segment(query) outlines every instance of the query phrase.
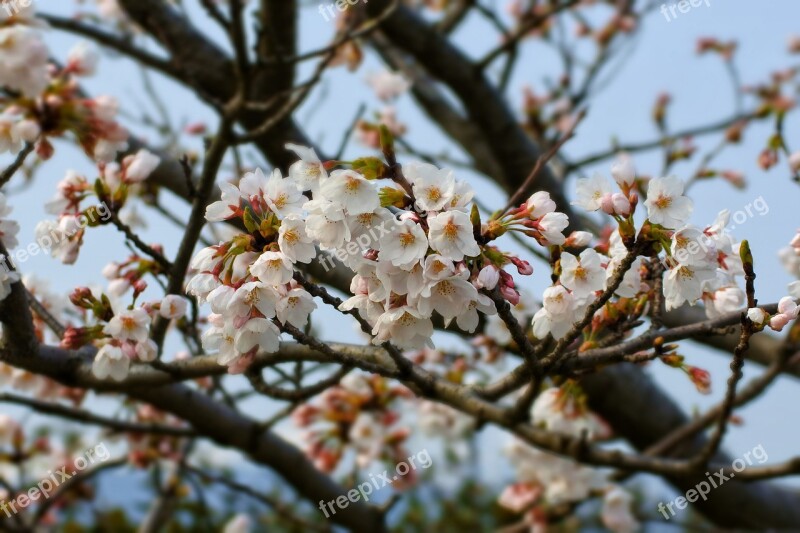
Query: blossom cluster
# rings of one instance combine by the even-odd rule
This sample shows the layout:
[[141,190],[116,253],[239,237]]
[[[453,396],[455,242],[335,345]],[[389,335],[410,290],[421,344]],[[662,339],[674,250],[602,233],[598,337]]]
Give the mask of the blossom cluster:
[[[605,526],[611,530],[620,533],[636,531],[639,525],[631,510],[631,496],[622,488],[612,483],[607,472],[583,465],[571,459],[559,457],[536,449],[516,438],[506,447],[506,453],[516,472],[516,482],[505,489],[499,497],[498,503],[512,512],[524,515],[524,520],[533,528],[547,525],[546,507],[583,501],[593,494],[604,494],[604,501],[601,516]],[[608,426],[585,407],[582,393],[576,385],[569,382],[560,388],[551,388],[544,391],[538,396],[531,409],[532,423],[553,433],[596,441],[610,437]]]
[[[479,313],[494,314],[494,302],[480,290],[498,290],[511,302],[519,299],[512,277],[501,268],[512,262],[523,275],[533,272],[528,263],[488,245],[489,241],[515,226],[545,244],[558,244],[566,241],[561,232],[568,223],[565,215],[555,212],[555,205],[544,192],[506,217],[481,224],[472,200],[474,193],[467,184],[456,179],[451,171],[415,161],[392,169],[376,158],[363,158],[337,170],[322,162],[310,148],[288,145],[300,158],[284,177],[277,169],[268,176],[259,170],[246,174],[237,185],[222,184],[222,198],[208,207],[205,217],[210,221],[240,219],[248,232],[199,252],[190,266],[197,272],[186,288],[201,302],[210,304],[212,328],[203,335],[207,349],[219,351],[219,362],[240,372],[258,349],[267,352],[277,351],[282,323],[302,329],[315,306],[312,296],[294,280],[294,267],[314,260],[317,248],[336,253],[355,274],[350,285],[353,295],[340,306],[340,311],[357,311],[371,326],[376,345],[389,340],[400,348],[415,349],[431,344],[434,312],[448,324],[454,321],[462,331],[474,332],[479,322]],[[360,253],[352,253],[356,243],[367,243]]]
[[330,472],[339,464],[347,445],[352,445],[356,452],[356,460],[359,467],[365,467],[376,461],[395,463],[407,453],[403,445],[409,435],[409,429],[400,423],[401,416],[396,400],[411,397],[411,392],[403,386],[391,386],[383,377],[358,373],[350,373],[342,379],[339,385],[328,389],[313,403],[304,404],[293,411],[292,418],[295,423],[306,430],[304,439],[306,453],[322,471]]
[[[114,162],[97,164],[99,177],[93,182],[71,169],[57,185],[56,195],[45,205],[47,212],[57,216],[57,220],[47,219],[38,223],[35,229],[36,241],[64,264],[72,264],[77,260],[87,227],[108,223],[113,212],[123,223],[127,222],[136,225],[134,210],[124,210],[128,196],[137,192],[137,187],[150,176],[160,162],[159,157],[144,149],[124,158],[121,163]],[[83,201],[95,195],[101,203],[82,207]]]
[[112,302],[104,293],[98,299],[89,288],[79,287],[69,296],[73,305],[94,315],[94,323],[83,327],[68,327],[61,342],[62,347],[73,349],[92,343],[99,348],[95,356],[92,368],[93,374],[99,379],[112,379],[120,382],[127,377],[132,361],[151,362],[156,358],[160,347],[150,338],[150,329],[153,320],[157,315],[167,320],[178,320],[184,316],[188,305],[184,297],[176,295],[168,295],[159,301],[143,303],[139,306],[125,306],[116,299]]
[[78,83],[79,78],[93,75],[96,71],[99,56],[95,48],[87,43],[78,43],[69,53],[65,64],[59,67],[50,61],[50,55],[40,31],[47,28],[47,24],[34,16],[33,7],[24,7],[10,16],[0,13],[0,83],[5,89],[0,95],[0,153],[18,153],[25,143],[35,143],[37,155],[47,160],[55,151],[50,139],[61,137],[69,132],[74,136],[88,155],[97,161],[110,162],[127,147],[128,131],[117,122],[118,105],[116,99],[106,96],[87,98],[82,95]]
[[[744,274],[738,244],[726,229],[730,215],[727,209],[721,212],[713,224],[702,228],[688,224],[692,211],[692,202],[684,193],[684,181],[672,176],[650,179],[647,184],[645,207],[648,213],[637,234],[635,216],[643,184],[638,180],[631,160],[623,156],[612,168],[612,175],[618,189],[616,193],[608,180],[599,175],[578,180],[576,200],[572,203],[590,212],[601,211],[614,218],[619,226],[609,234],[607,242],[585,249],[577,256],[569,252],[561,252],[558,268],[558,282],[544,291],[542,307],[533,318],[534,334],[540,339],[550,334],[557,339],[564,337],[599,294],[606,290],[611,280],[618,275],[622,276],[614,293],[621,298],[636,298],[650,293],[655,286],[653,275],[645,282],[642,274],[648,274],[645,253],[637,254],[625,272],[618,272],[634,241],[648,242],[655,253],[664,252],[662,294],[666,309],[674,309],[686,303],[693,305],[700,301],[704,302],[707,315],[711,318],[744,308],[745,292],[737,285],[736,278]],[[591,234],[586,234],[586,243],[591,241]]]

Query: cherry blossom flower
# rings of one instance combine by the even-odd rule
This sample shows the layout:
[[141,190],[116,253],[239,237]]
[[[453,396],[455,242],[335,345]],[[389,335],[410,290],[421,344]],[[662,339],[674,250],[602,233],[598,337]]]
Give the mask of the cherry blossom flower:
[[[412,298],[416,297],[420,293],[426,282],[433,278],[425,278],[423,263],[415,262],[403,268],[394,266],[389,262],[378,262],[374,269],[374,278],[370,280],[372,284],[368,287],[370,298],[376,301],[384,300],[390,294],[407,295]],[[429,256],[424,260],[428,263],[434,262],[430,258],[435,256]]]
[[441,212],[434,217],[428,219],[429,231],[429,241],[431,248],[448,258],[455,261],[459,261],[465,257],[474,257],[480,255],[480,249],[474,237],[473,226],[468,215],[460,211]]
[[5,111],[0,114],[0,153],[10,152],[15,155],[22,149],[23,143],[16,127],[19,121],[19,117]]
[[593,234],[589,232],[585,231],[573,231],[567,238],[563,245],[564,247],[571,248],[584,248],[590,246],[594,238]]
[[271,320],[263,318],[252,318],[245,323],[242,327],[237,330],[234,344],[237,352],[244,354],[256,348],[268,353],[273,353],[278,351],[280,343],[280,330]]
[[85,76],[92,76],[96,71],[97,64],[99,63],[99,55],[95,46],[91,43],[83,41],[75,45],[70,51],[68,55],[66,68],[70,71],[78,75]]
[[63,264],[73,264],[78,258],[81,243],[77,218],[73,216],[62,216],[58,222],[47,220],[40,221],[35,228],[36,241],[42,248],[50,253],[52,257],[59,259]]
[[538,191],[529,197],[525,204],[528,215],[531,219],[538,219],[549,213],[556,211],[556,203],[551,198],[549,193],[545,191]]
[[303,328],[307,324],[308,318],[311,313],[317,306],[312,297],[308,292],[301,288],[294,288],[287,292],[276,304],[276,312],[278,320],[285,324],[288,323],[298,328]]
[[348,214],[353,215],[372,212],[381,206],[375,185],[356,172],[348,170],[336,170],[321,184],[320,193],[324,198],[346,210]]
[[690,226],[679,230],[673,234],[671,247],[672,257],[681,265],[710,268],[715,267],[717,260],[717,251],[714,241],[703,232],[696,228]]
[[262,315],[267,318],[273,318],[276,314],[276,307],[279,297],[277,291],[270,285],[261,281],[246,282],[235,291],[228,305],[226,312],[227,315],[233,317],[245,317],[250,316],[252,309],[256,309]]
[[229,310],[232,309],[234,297],[237,291],[233,286],[225,284],[221,284],[207,295],[207,302],[211,308],[212,312],[228,316]]
[[[263,196],[269,209],[281,217],[285,217],[291,215],[302,215],[303,205],[309,200],[298,188],[296,182],[290,179],[283,179],[280,170],[276,169],[271,174],[265,185],[263,192]],[[245,180],[249,176],[254,176],[257,180],[264,177],[259,168],[254,173],[246,175]],[[240,182],[240,190],[242,185]]]
[[338,307],[339,310],[346,312],[354,310],[358,310],[360,314],[368,323],[374,327],[378,320],[385,311],[383,304],[379,302],[372,300],[369,295],[362,292],[358,292],[346,300]]
[[605,285],[606,273],[601,264],[601,257],[596,251],[590,248],[582,252],[579,259],[569,252],[564,252],[561,257],[562,274],[560,278],[562,283],[566,288],[570,289],[575,297],[580,299],[589,296],[602,289]]
[[289,178],[295,182],[301,191],[311,190],[313,192],[317,191],[321,182],[325,180],[328,176],[323,164],[318,157],[314,149],[290,143],[285,145],[287,149],[293,151],[300,159],[289,167]]
[[368,76],[367,81],[374,91],[379,99],[386,101],[395,99],[408,90],[411,84],[402,74],[391,72],[387,70],[382,71]]
[[200,304],[205,303],[208,295],[220,285],[220,283],[212,274],[202,273],[192,277],[186,286],[186,292],[196,297]]
[[10,415],[4,413],[0,415],[0,444],[6,445],[10,445],[13,441],[15,437],[22,429],[18,422],[13,419]]
[[632,206],[628,197],[621,193],[617,192],[612,194],[607,194],[602,197],[600,202],[602,211],[607,214],[623,217],[628,217],[632,211]]
[[684,187],[684,182],[675,176],[660,178],[655,178],[650,181],[645,206],[647,207],[649,220],[668,229],[675,229],[684,225],[691,215],[693,208],[692,200],[683,195]]
[[[388,233],[397,221],[392,212],[382,207],[370,212],[352,216],[348,216],[346,220],[350,235],[350,241],[358,245],[358,251],[363,252],[370,250],[380,250],[380,237]],[[363,258],[361,254],[351,253],[348,249],[348,256],[356,256],[360,259]],[[361,263],[361,261],[355,261],[353,266],[358,267]]]
[[416,200],[416,207],[421,211],[440,211],[453,200],[455,189],[455,181],[452,171],[447,169],[439,169],[433,165],[424,163],[411,163],[403,166],[403,173],[412,185],[412,189]]
[[159,310],[159,314],[163,317],[169,319],[175,319],[183,317],[186,313],[187,305],[187,301],[184,297],[177,295],[167,295],[161,302]]
[[560,285],[545,288],[542,308],[536,312],[532,319],[533,333],[536,338],[543,339],[550,333],[556,340],[564,337],[576,320],[578,308],[574,296],[564,287]]
[[543,497],[552,505],[558,505],[562,503],[583,501],[593,490],[602,488],[605,483],[604,475],[596,469],[583,466],[570,459],[562,458],[533,448],[515,438],[505,450],[506,454],[516,469],[518,482],[544,487]]
[[248,516],[243,514],[237,514],[229,521],[223,527],[222,533],[250,533],[252,530],[252,524]]
[[470,302],[477,300],[478,295],[477,290],[468,280],[469,276],[468,272],[461,273],[438,280],[433,280],[423,288],[419,296],[415,301],[417,308],[423,316],[431,316],[432,311],[438,312],[445,320],[446,324],[459,315],[469,306]]
[[201,338],[203,348],[207,351],[217,351],[217,361],[219,365],[228,366],[234,363],[237,358],[241,355],[236,349],[235,344],[235,337],[238,331],[231,322],[225,322],[221,315],[212,314],[207,318],[212,325],[212,327],[205,331]]
[[469,183],[461,180],[456,180],[452,199],[446,207],[450,210],[460,210],[467,211],[470,209],[474,194],[474,190]]
[[424,316],[417,310],[410,306],[402,306],[384,312],[378,319],[371,333],[375,336],[372,342],[377,345],[389,341],[401,348],[408,349],[419,349],[426,345],[432,347],[431,337],[433,333],[433,325],[430,318]]
[[325,248],[339,248],[345,242],[350,240],[350,234],[345,214],[340,205],[325,199],[316,199],[305,203],[304,208],[309,212],[306,221],[306,231],[309,237],[320,243]]
[[151,339],[146,339],[148,340],[136,344],[135,351],[136,358],[140,361],[145,362],[150,362],[156,359],[158,352],[158,345]]
[[526,483],[516,483],[505,488],[497,499],[497,504],[515,513],[521,513],[527,510],[534,505],[542,493],[542,487],[536,484]]
[[[616,295],[625,298],[633,298],[643,290],[647,290],[647,286],[642,283],[641,269],[643,258],[637,257],[625,273],[622,281],[615,292]],[[615,274],[624,256],[612,257],[606,268],[606,282],[608,282]]]
[[281,252],[265,252],[259,256],[250,268],[250,272],[261,281],[269,285],[281,285],[289,282],[293,276],[293,265],[290,259],[286,255]]
[[138,151],[135,155],[126,157],[123,163],[125,179],[125,183],[138,183],[147,179],[161,162],[161,158],[144,149]]
[[116,381],[122,381],[127,377],[130,365],[130,360],[123,352],[121,348],[110,344],[106,344],[97,351],[92,366],[92,374],[97,378],[102,380],[110,378]]
[[614,486],[606,492],[603,499],[603,504],[601,512],[601,518],[604,526],[614,533],[633,533],[639,530],[640,524],[633,515],[631,511],[633,500],[632,496],[626,491],[618,486]]
[[309,263],[316,255],[316,249],[312,241],[306,232],[305,223],[301,217],[294,215],[290,215],[282,220],[279,232],[278,242],[281,251],[287,258],[293,262]]
[[205,217],[209,222],[213,222],[226,220],[235,216],[240,208],[241,202],[241,195],[239,189],[234,185],[230,183],[224,183],[220,186],[221,192],[221,199],[207,206]]
[[147,312],[141,308],[137,308],[130,310],[125,310],[118,313],[113,317],[103,329],[104,333],[120,341],[128,340],[136,342],[144,342],[148,337],[149,327],[151,319]]
[[0,85],[4,85],[21,92],[29,97],[35,98],[44,90],[49,82],[47,68],[49,53],[46,46],[41,39],[39,32],[32,28],[21,24],[0,27]]
[[601,432],[601,427],[594,416],[578,404],[576,400],[558,388],[550,388],[540,393],[531,408],[531,417],[532,423],[549,431],[560,434],[580,437],[585,433],[588,438],[592,438]]
[[589,211],[598,211],[601,207],[601,201],[604,196],[613,192],[607,179],[599,174],[595,174],[589,178],[582,178],[577,180],[576,194],[577,198],[571,203]]
[[558,212],[552,212],[544,215],[538,222],[538,228],[544,240],[543,244],[562,245],[566,240],[563,232],[570,223],[566,214]]
[[715,279],[716,275],[715,270],[711,269],[686,265],[677,265],[669,270],[665,276],[663,289],[665,298],[665,306],[668,311],[680,307],[683,303],[688,302],[692,304],[703,296],[704,288],[704,284]]
[[380,238],[380,250],[379,257],[381,261],[387,261],[398,267],[408,267],[418,262],[425,256],[429,245],[427,236],[421,227],[412,220],[407,219],[400,221],[393,226],[391,233]]
[[713,292],[711,291],[704,293],[703,298],[705,304],[706,314],[711,319],[736,311],[740,310],[745,306],[746,300],[746,295],[742,289],[734,285],[717,287]]
[[460,412],[446,405],[432,401],[424,400],[419,400],[417,410],[418,422],[420,429],[424,434],[432,436],[441,437],[451,440],[462,438],[475,426],[475,422],[473,418]]

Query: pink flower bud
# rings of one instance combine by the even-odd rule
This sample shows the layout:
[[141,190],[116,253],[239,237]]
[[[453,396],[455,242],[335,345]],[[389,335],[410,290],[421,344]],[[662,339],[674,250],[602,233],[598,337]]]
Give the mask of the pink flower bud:
[[614,193],[612,197],[612,201],[615,214],[623,217],[627,217],[631,212],[631,203],[625,195],[621,193]]
[[492,291],[497,285],[500,279],[500,274],[498,268],[493,265],[488,265],[479,272],[476,285],[480,288],[484,288]]
[[510,257],[511,262],[516,266],[519,274],[522,275],[531,275],[533,272],[533,268],[528,261],[522,260],[518,258],[514,257]]
[[16,127],[17,132],[24,141],[31,143],[35,141],[39,136],[41,132],[41,129],[38,123],[34,120],[26,119],[18,123]]
[[581,248],[584,247],[589,246],[593,237],[592,233],[585,231],[573,231],[567,239],[564,246],[571,247]]
[[609,215],[614,215],[615,213],[613,197],[612,193],[606,193],[601,197],[600,204],[601,210],[605,213]]
[[629,187],[635,183],[635,170],[632,159],[626,154],[622,154],[612,166],[611,171],[612,176],[619,186],[624,188]]
[[91,44],[87,42],[80,42],[72,48],[68,56],[67,65],[67,69],[78,75],[89,76],[94,75],[99,59],[99,55],[96,48]]
[[686,369],[688,372],[691,380],[694,384],[699,392],[703,394],[708,394],[711,390],[711,380],[709,372],[700,368],[691,366],[687,366]]
[[781,331],[791,320],[790,316],[783,314],[776,314],[770,319],[769,324],[770,328],[776,331]]
[[506,285],[502,285],[500,288],[501,295],[512,305],[517,305],[520,300],[520,296],[518,292],[512,287]]
[[146,289],[147,285],[146,281],[145,281],[141,279],[139,280],[138,280],[133,284],[134,290],[137,295],[141,293]]
[[779,300],[778,307],[778,312],[786,315],[791,319],[796,318],[798,314],[798,308],[793,299],[789,296],[785,296]]
[[788,159],[789,164],[792,171],[796,173],[800,170],[800,150],[791,154]]
[[766,313],[763,309],[759,308],[750,308],[747,312],[747,316],[749,320],[751,320],[754,324],[758,325],[762,325],[765,321],[767,317]]
[[206,124],[199,122],[189,124],[184,128],[184,132],[190,135],[200,135],[204,134],[207,130]]

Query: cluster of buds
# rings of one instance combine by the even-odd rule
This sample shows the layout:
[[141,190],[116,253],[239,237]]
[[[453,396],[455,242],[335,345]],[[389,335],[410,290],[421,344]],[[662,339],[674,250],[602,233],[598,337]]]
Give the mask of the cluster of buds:
[[330,472],[336,468],[348,446],[355,447],[359,467],[365,467],[376,459],[395,463],[403,459],[406,453],[403,444],[410,433],[407,427],[399,425],[400,414],[396,407],[397,399],[412,397],[410,391],[401,386],[392,386],[383,378],[376,375],[350,374],[342,380],[340,385],[326,390],[316,402],[304,404],[293,412],[292,418],[297,426],[309,429],[305,436],[307,454],[321,471]]
[[[133,297],[134,301],[147,287],[147,283],[143,278],[148,274],[154,276],[164,273],[162,266],[153,260],[136,255],[131,255],[127,260],[121,263],[112,262],[105,266],[102,271],[103,276],[109,281],[108,286],[108,293],[115,297],[119,297],[126,293],[129,289],[133,288]],[[152,248],[157,252],[163,252],[162,248],[156,245]]]
[[685,373],[696,388],[701,394],[711,394],[711,378],[710,374],[707,370],[685,363],[685,357],[674,352],[678,348],[676,345],[664,344],[664,338],[658,337],[654,344],[654,349],[657,354],[664,354],[659,357],[662,363],[673,368],[679,369]]

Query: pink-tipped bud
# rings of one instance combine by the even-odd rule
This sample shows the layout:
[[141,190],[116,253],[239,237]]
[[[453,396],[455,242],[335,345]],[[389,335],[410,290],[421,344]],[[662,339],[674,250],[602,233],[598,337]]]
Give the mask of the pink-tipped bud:
[[624,217],[628,217],[631,213],[631,203],[625,195],[621,193],[615,193],[612,197],[612,201],[614,209],[615,214]]
[[593,236],[590,232],[584,231],[573,231],[568,237],[565,242],[564,246],[568,247],[581,248],[589,246],[592,240]]
[[520,294],[512,287],[505,285],[501,285],[500,290],[501,295],[512,305],[517,305],[520,300]]
[[635,181],[635,170],[632,159],[626,154],[622,154],[612,166],[611,171],[612,176],[619,186],[625,189],[633,185]]
[[487,265],[479,272],[476,283],[477,287],[492,290],[496,287],[500,280],[500,273],[498,268],[493,265]]
[[533,272],[533,268],[528,261],[523,260],[515,257],[509,257],[510,261],[515,265],[520,275],[531,275]]

